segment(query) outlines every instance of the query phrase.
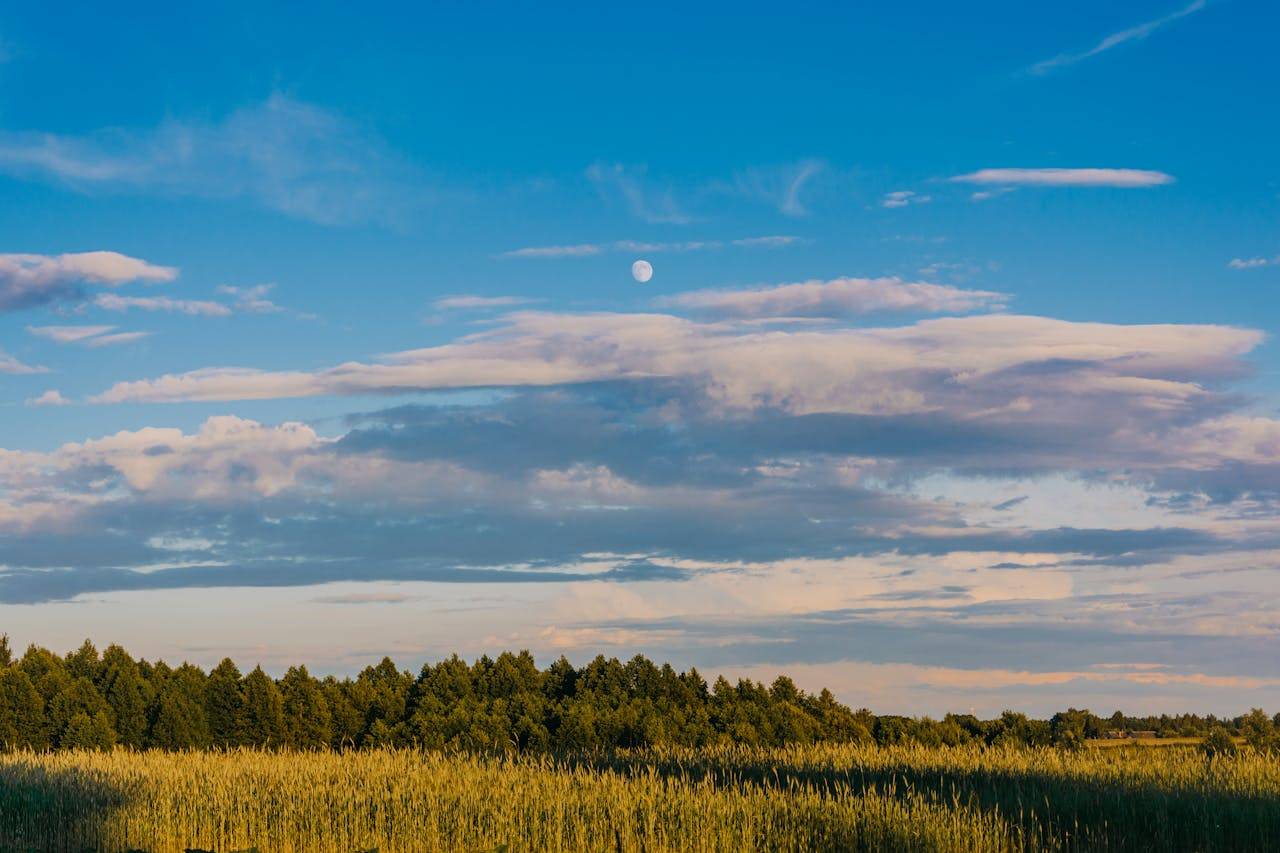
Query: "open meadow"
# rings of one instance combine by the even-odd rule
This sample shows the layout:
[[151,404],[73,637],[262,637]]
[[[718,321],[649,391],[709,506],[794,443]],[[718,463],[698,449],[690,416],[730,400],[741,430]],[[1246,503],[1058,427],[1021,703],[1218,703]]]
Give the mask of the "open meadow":
[[1196,749],[1085,749],[828,745],[769,749],[653,750],[571,758],[456,755],[408,749],[302,753],[237,750],[226,752],[102,752],[14,753],[0,757],[0,849],[9,850],[280,851],[625,850],[931,850],[954,851],[1107,850],[1268,850],[1280,840],[1280,762],[1258,753],[1208,759]]

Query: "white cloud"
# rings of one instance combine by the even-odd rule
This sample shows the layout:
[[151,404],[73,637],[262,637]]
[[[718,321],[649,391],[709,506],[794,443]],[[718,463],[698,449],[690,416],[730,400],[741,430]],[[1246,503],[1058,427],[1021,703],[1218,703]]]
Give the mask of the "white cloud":
[[131,331],[104,335],[87,339],[83,343],[86,347],[97,348],[136,342],[151,336],[152,332],[140,331]]
[[74,344],[94,348],[134,342],[150,336],[151,332],[122,332],[110,334],[116,327],[107,325],[92,325],[90,326],[59,326],[27,327],[28,332],[36,336],[45,338],[60,344]]
[[275,93],[264,102],[232,112],[219,122],[167,120],[157,127],[143,130],[105,130],[81,137],[41,133],[0,133],[0,171],[13,175],[51,179],[78,190],[109,190],[217,198],[247,198],[282,213],[332,225],[369,221],[397,224],[407,207],[427,196],[414,170],[372,134],[332,112]]
[[597,244],[577,244],[571,245],[522,248],[502,253],[504,257],[519,258],[546,258],[579,257],[597,255],[604,251],[603,247]]
[[[776,409],[793,414],[835,413],[886,416],[943,413],[952,421],[1064,430],[1069,422],[1094,430],[1102,423],[1149,423],[1153,429],[1215,404],[1216,394],[1202,385],[1240,372],[1239,358],[1263,341],[1261,332],[1213,325],[1125,325],[1069,322],[1040,317],[992,315],[926,320],[898,328],[759,329],[740,323],[700,323],[664,314],[566,314],[522,312],[506,316],[502,325],[443,345],[397,353],[374,363],[352,362],[313,372],[215,368],[118,383],[92,399],[99,403],[243,400],[492,387],[536,387],[614,380],[669,379],[687,388],[687,403],[714,417]],[[1152,442],[1130,439],[1146,453]]]
[[99,336],[114,330],[116,326],[104,325],[90,325],[88,326],[44,326],[40,327],[28,326],[27,330],[30,334],[62,344],[81,342],[88,338]]
[[788,246],[801,242],[801,237],[787,235],[772,235],[759,237],[735,239],[731,241],[732,245],[744,247],[777,248]]
[[1065,53],[1037,63],[1029,69],[1032,74],[1041,75],[1046,74],[1058,68],[1074,64],[1091,58],[1131,41],[1144,39],[1160,28],[1182,18],[1204,9],[1207,4],[1206,0],[1195,0],[1190,4],[1162,17],[1151,20],[1106,36],[1092,48],[1086,51],[1075,53]]
[[431,304],[436,310],[480,310],[494,308],[503,308],[528,304],[538,301],[530,298],[511,296],[488,297],[473,295],[456,295],[439,298]]
[[231,296],[235,299],[234,310],[241,313],[249,313],[262,314],[282,312],[286,310],[266,297],[274,288],[275,284],[262,284],[248,287],[221,285],[216,288],[217,293]]
[[110,311],[125,312],[134,309],[151,312],[177,313],[196,316],[226,317],[234,312],[226,305],[215,301],[173,299],[168,297],[141,297],[121,296],[117,294],[101,294],[92,301],[96,307]]
[[770,168],[760,167],[749,169],[736,175],[734,181],[734,191],[748,197],[762,199],[772,204],[784,215],[794,217],[806,216],[808,211],[803,198],[806,187],[815,177],[825,171],[826,165],[822,160],[806,159],[793,164]]
[[918,204],[925,204],[932,201],[931,196],[918,194],[913,191],[891,191],[885,194],[881,202],[881,206],[887,208],[900,208]]
[[1137,188],[1165,185],[1173,182],[1175,178],[1163,172],[1146,170],[1103,168],[989,168],[950,178],[951,182],[979,184],[997,184],[1031,186],[1071,186]]
[[60,300],[81,297],[85,285],[115,287],[126,283],[139,281],[155,283],[173,281],[179,272],[176,268],[157,265],[112,251],[93,251],[52,256],[35,254],[0,254],[0,312],[32,307]]
[[650,241],[620,240],[609,243],[600,243],[521,248],[503,253],[502,257],[519,258],[550,259],[568,257],[589,257],[612,251],[623,252],[690,252],[721,249],[727,246],[742,248],[760,248],[767,249],[780,248],[801,242],[801,238],[788,235],[770,235],[758,237],[742,238],[728,240],[670,241]]
[[70,405],[71,401],[63,396],[57,389],[51,389],[46,391],[37,397],[31,398],[26,401],[26,405],[33,407],[60,406]]
[[647,168],[643,166],[628,167],[621,164],[611,164],[596,163],[588,168],[586,174],[603,198],[610,200],[620,197],[632,215],[644,222],[654,224],[686,224],[692,221],[692,217],[684,211],[671,188],[653,188],[647,178]]
[[1280,265],[1280,256],[1276,256],[1271,258],[1263,257],[1241,258],[1234,258],[1228,263],[1228,267],[1232,269],[1252,269],[1276,265]]
[[998,187],[994,189],[975,191],[970,196],[970,200],[974,202],[979,202],[989,200],[1007,194],[1015,192],[1017,188],[1011,187]]
[[0,374],[19,375],[28,375],[48,372],[47,368],[36,366],[28,365],[11,356],[0,350]]
[[660,300],[658,304],[724,317],[760,318],[765,317],[846,317],[881,311],[962,312],[1001,306],[1006,298],[1004,294],[987,291],[965,290],[950,286],[921,282],[906,282],[896,278],[842,278],[826,281],[814,281],[743,290],[703,290],[674,295]]

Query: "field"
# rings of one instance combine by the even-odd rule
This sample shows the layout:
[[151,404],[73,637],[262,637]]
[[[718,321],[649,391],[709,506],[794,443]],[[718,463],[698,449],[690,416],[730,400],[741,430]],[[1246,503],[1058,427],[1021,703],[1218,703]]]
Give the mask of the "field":
[[1280,843],[1280,762],[1258,754],[1210,760],[1189,748],[1084,750],[825,746],[768,750],[666,751],[571,759],[492,757],[384,750],[341,753],[203,752],[105,752],[19,753],[0,756],[0,850],[180,851],[185,849],[286,851],[551,850],[897,850],[998,851],[1097,849],[1128,850],[1267,850]]

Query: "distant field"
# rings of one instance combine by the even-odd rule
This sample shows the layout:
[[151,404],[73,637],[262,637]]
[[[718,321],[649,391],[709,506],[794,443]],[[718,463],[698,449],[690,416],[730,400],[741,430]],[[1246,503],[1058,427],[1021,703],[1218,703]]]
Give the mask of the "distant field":
[[1273,850],[1280,846],[1280,763],[1259,754],[1209,760],[1193,749],[1086,750],[825,746],[767,750],[661,751],[575,759],[484,757],[412,751],[281,753],[250,751],[191,753],[74,752],[0,755],[0,850],[180,851],[185,849],[289,851],[618,850],[896,850],[943,851],[1119,850]]
[[[1175,738],[1145,738],[1123,739],[1090,739],[1085,742],[1089,747],[1112,748],[1129,746],[1146,748],[1199,746],[1205,739],[1201,737],[1179,737]],[[1235,737],[1231,739],[1238,745],[1242,745],[1246,742],[1242,737]]]
[[[1091,739],[1086,742],[1088,746],[1093,747],[1109,748],[1131,746],[1150,747],[1197,746],[1203,742],[1203,737],[1180,737],[1178,738],[1149,738],[1117,739]],[[1242,742],[1241,738],[1236,741]]]

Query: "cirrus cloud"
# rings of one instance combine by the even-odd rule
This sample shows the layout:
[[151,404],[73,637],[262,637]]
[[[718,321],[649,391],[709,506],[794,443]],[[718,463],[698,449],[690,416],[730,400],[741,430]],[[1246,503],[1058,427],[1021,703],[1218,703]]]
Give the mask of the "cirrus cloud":
[[971,173],[950,177],[948,181],[959,183],[1034,186],[1142,188],[1169,184],[1174,182],[1174,177],[1161,171],[1114,168],[986,168]]

